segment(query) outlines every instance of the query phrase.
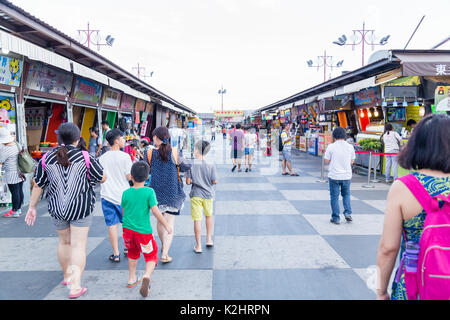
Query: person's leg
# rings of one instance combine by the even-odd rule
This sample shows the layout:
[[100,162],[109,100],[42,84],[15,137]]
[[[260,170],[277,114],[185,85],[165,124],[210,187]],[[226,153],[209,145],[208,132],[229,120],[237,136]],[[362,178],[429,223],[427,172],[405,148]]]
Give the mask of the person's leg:
[[66,284],[71,281],[71,272],[70,268],[71,262],[71,256],[72,252],[71,247],[71,242],[70,227],[65,228],[67,229],[57,230],[59,241],[57,251],[58,260],[61,266],[63,273],[63,280]]
[[[118,228],[119,224],[115,224],[117,225],[109,226],[108,227],[108,234],[111,246],[113,250],[113,255],[116,256],[120,256],[118,241]],[[115,261],[119,259],[114,259]]]
[[136,259],[131,259],[129,256],[128,258],[129,271],[129,275],[128,284],[131,285],[137,282],[136,269],[138,260]]
[[17,212],[20,208],[20,203],[21,199],[20,198],[19,185],[18,183],[16,184],[8,184],[8,188],[9,188],[11,194],[12,204],[12,211]]
[[194,223],[194,232],[196,241],[195,250],[196,251],[200,252],[202,250],[201,241],[201,220],[195,220]]
[[163,251],[161,257],[162,258],[166,258],[168,257],[168,253],[173,239],[175,215],[174,215],[166,213],[165,212],[164,217],[165,218],[167,223],[172,227],[173,232],[169,235],[163,226],[160,227],[164,228],[163,237],[160,239],[163,239],[162,242]]
[[341,184],[341,194],[343,198],[344,213],[343,211],[343,213],[346,218],[352,214],[351,204],[350,197],[350,190],[351,180],[343,180]]
[[89,231],[89,227],[76,227],[72,225],[70,227],[71,258],[72,284],[70,290],[70,294],[74,294],[78,293],[81,289],[81,277],[85,267],[86,261],[86,245]]
[[205,199],[203,203],[203,207],[205,212],[206,232],[206,245],[208,246],[212,246],[213,244],[212,237],[214,226],[214,222],[212,214],[213,214],[213,199]]
[[287,173],[286,170],[286,160],[287,159],[283,158],[282,163],[282,174],[286,174]]
[[389,182],[390,178],[391,169],[392,163],[392,157],[388,155],[386,155],[385,158],[386,159],[385,172],[386,182]]
[[397,156],[393,155],[395,156],[392,156],[392,173],[394,181],[395,181],[396,178],[397,180],[398,174],[398,161]]
[[149,287],[151,275],[153,272],[156,266],[156,262],[154,261],[146,261],[146,265],[145,272],[142,279],[142,284],[140,290],[140,292],[143,297],[147,297],[149,293],[150,289]]
[[340,217],[339,198],[339,184],[337,180],[334,180],[330,178],[329,179],[329,180],[330,202],[332,211],[332,220],[336,222],[340,222]]

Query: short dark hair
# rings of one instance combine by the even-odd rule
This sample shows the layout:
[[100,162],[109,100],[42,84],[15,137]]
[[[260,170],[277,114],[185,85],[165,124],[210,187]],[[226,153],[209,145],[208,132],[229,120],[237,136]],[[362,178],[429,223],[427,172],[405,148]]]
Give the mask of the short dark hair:
[[236,129],[240,129],[241,127],[242,126],[238,123],[237,125],[236,123]]
[[204,140],[200,140],[195,143],[195,149],[200,152],[200,154],[204,156],[209,152],[211,147],[209,142],[208,142]]
[[89,129],[92,133],[93,132],[97,135],[99,135],[99,131],[97,127],[92,127]]
[[116,139],[117,139],[124,135],[123,134],[119,129],[113,129],[109,131],[108,131],[106,135],[106,139],[110,145],[111,146],[113,146]]
[[414,119],[411,119],[407,121],[407,126],[410,126],[417,123]]
[[334,129],[332,135],[335,140],[346,139],[347,135],[345,129],[341,127],[338,127]]
[[450,122],[450,116],[443,114],[432,114],[423,118],[416,126],[404,149],[400,153],[398,162],[404,169],[416,169],[414,170],[427,169],[441,171],[445,173],[450,173]]
[[131,168],[131,175],[136,182],[145,182],[149,177],[150,168],[146,161],[140,161],[134,163]]
[[109,127],[109,125],[108,121],[104,120],[101,122],[101,125],[108,125]]

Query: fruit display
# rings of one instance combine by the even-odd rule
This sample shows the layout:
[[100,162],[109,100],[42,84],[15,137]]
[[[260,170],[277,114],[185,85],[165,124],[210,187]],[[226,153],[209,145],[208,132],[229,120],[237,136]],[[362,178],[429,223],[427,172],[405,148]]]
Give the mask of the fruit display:
[[135,140],[139,140],[139,137],[135,135],[126,135],[125,137],[126,141],[131,141],[137,139]]
[[50,147],[50,144],[52,143],[48,142],[41,142],[40,145],[40,147]]

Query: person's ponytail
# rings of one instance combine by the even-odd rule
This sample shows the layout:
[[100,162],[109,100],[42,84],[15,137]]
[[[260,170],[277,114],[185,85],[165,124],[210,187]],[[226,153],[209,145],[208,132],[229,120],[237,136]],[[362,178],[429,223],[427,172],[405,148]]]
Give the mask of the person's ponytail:
[[167,128],[168,127],[161,126],[154,129],[153,134],[155,136],[162,141],[161,145],[158,147],[158,151],[161,158],[163,162],[165,162],[169,161],[169,156],[170,152],[172,149],[170,141],[170,134]]
[[69,160],[68,154],[68,150],[64,145],[60,147],[59,147],[56,153],[56,158],[58,163],[62,166],[66,168],[71,164]]

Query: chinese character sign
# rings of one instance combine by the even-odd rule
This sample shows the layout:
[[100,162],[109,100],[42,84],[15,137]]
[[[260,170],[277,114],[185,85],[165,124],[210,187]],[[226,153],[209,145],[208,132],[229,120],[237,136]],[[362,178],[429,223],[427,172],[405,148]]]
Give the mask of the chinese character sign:
[[214,114],[215,117],[231,117],[229,118],[236,117],[242,117],[243,115],[243,111],[215,111]]
[[88,101],[94,103],[99,103],[100,101],[101,96],[102,86],[86,79],[80,78],[77,77],[75,85],[75,88],[74,97],[81,100]]
[[0,56],[1,61],[0,68],[0,83],[11,86],[18,87],[20,84],[23,68],[23,61],[16,58],[10,57]]
[[67,96],[70,92],[72,85],[73,78],[72,74],[60,71],[46,66],[40,63],[32,62],[29,67],[26,85],[27,88],[30,89],[48,93],[62,95]]

